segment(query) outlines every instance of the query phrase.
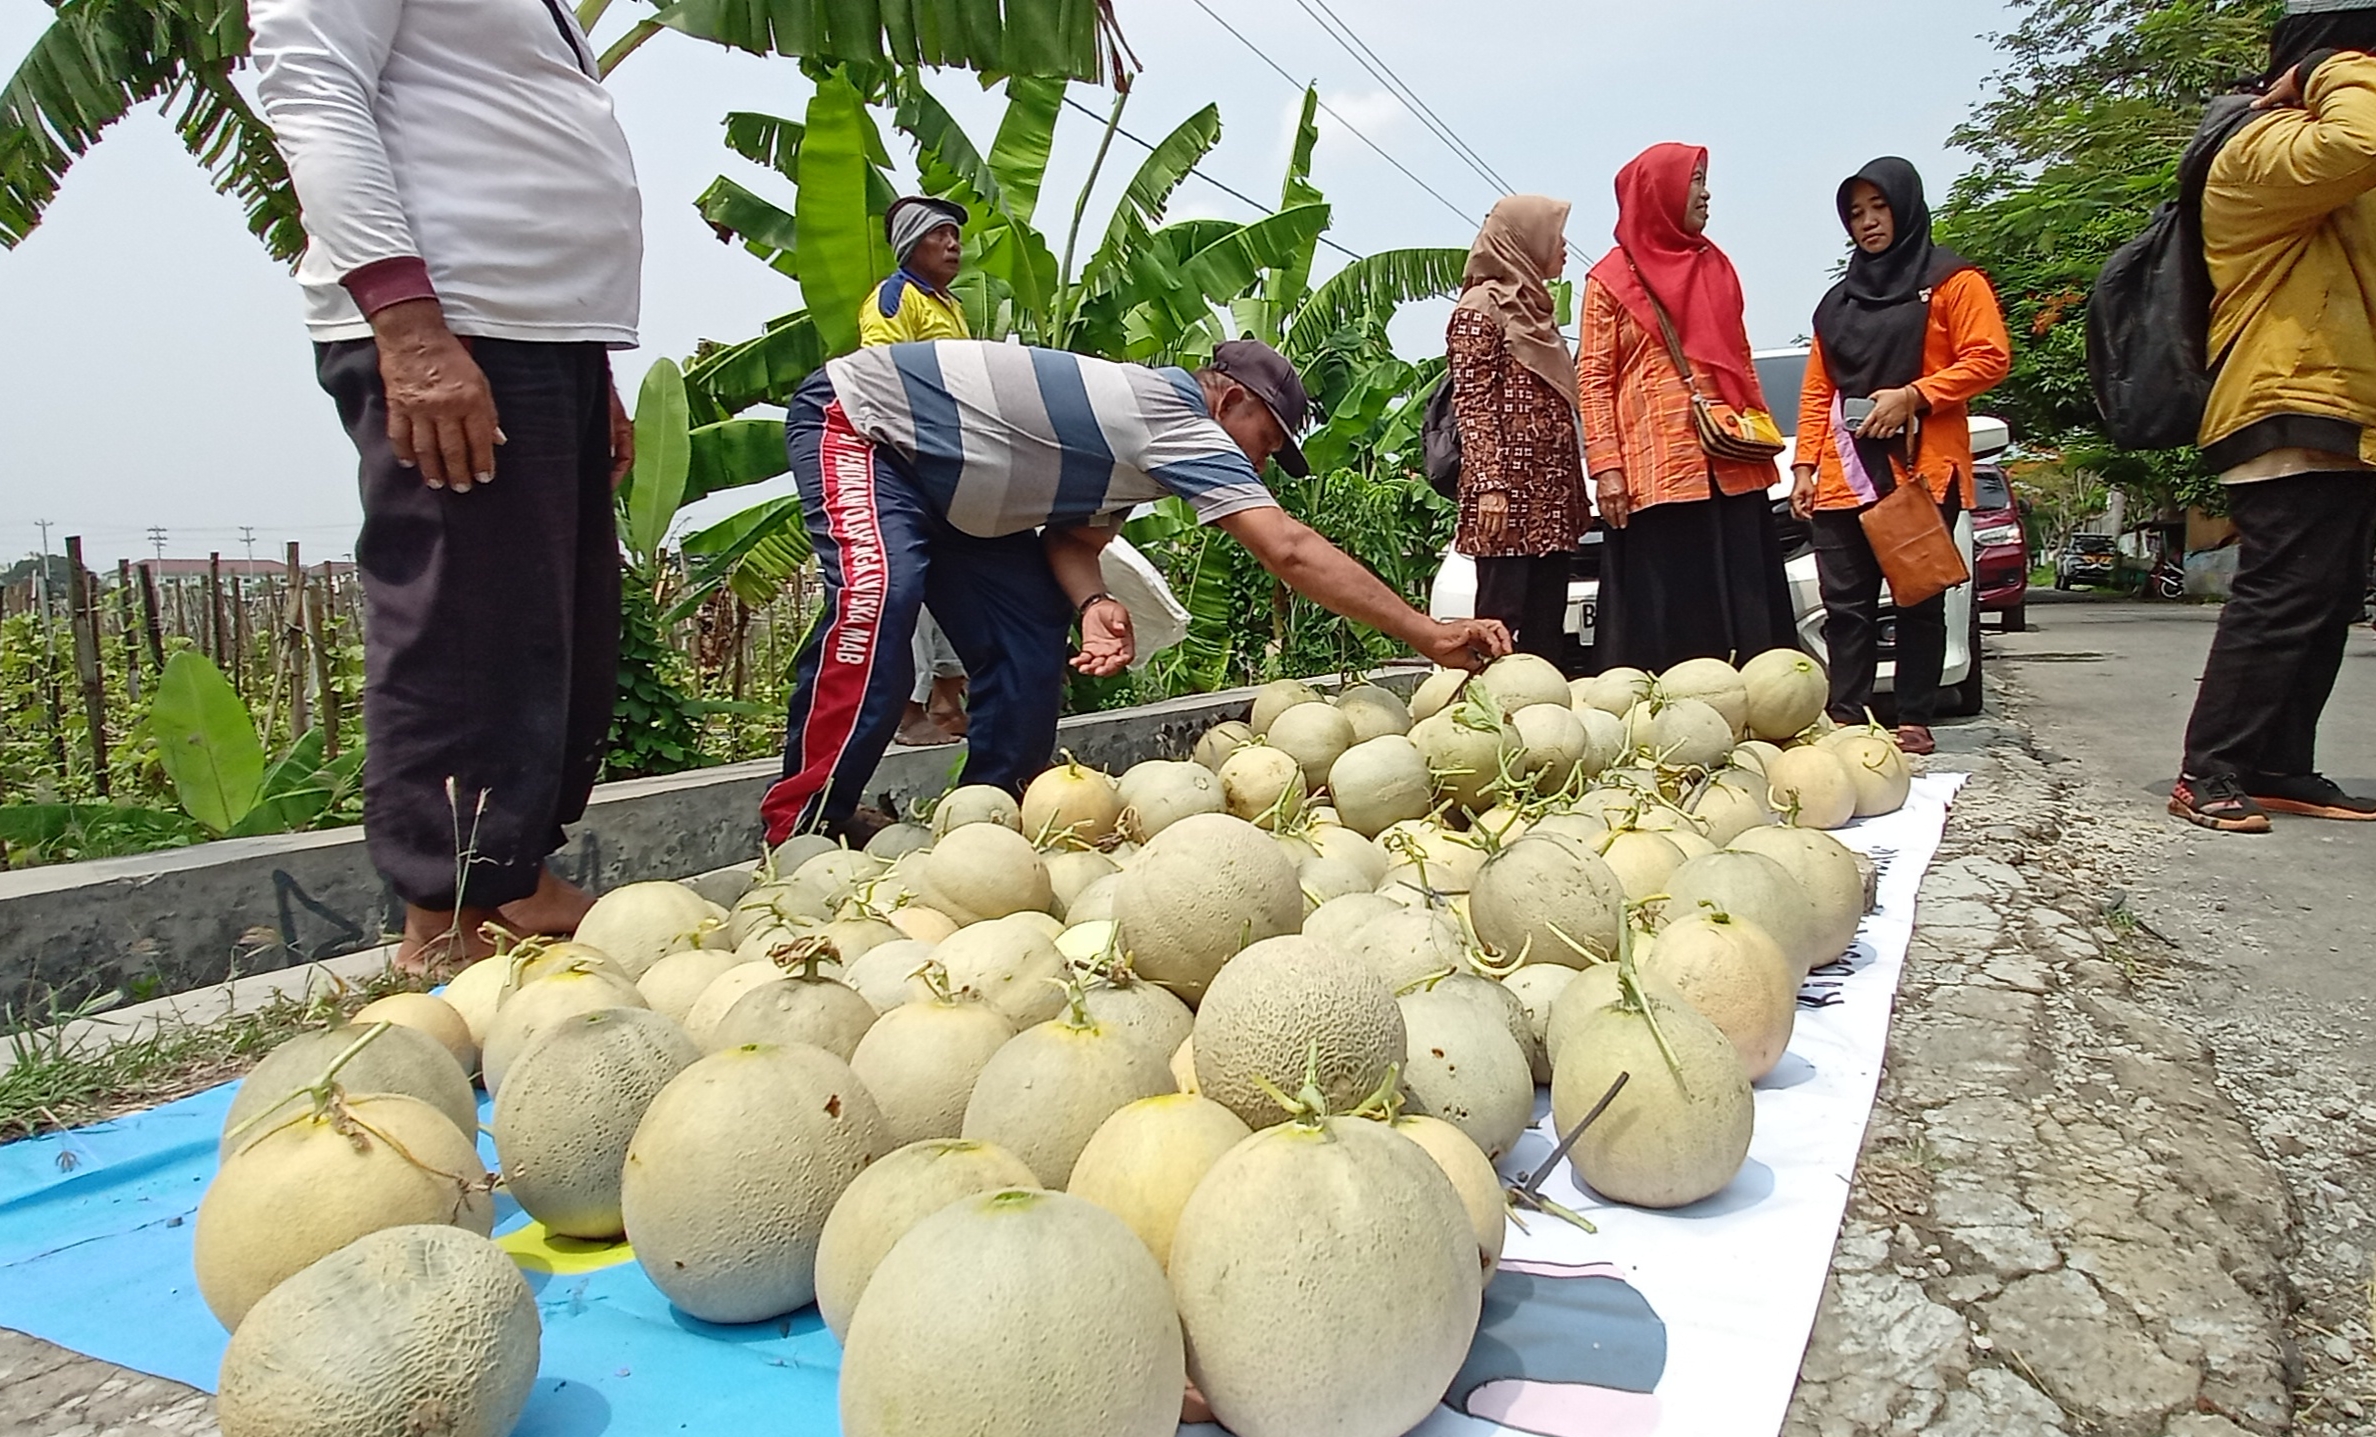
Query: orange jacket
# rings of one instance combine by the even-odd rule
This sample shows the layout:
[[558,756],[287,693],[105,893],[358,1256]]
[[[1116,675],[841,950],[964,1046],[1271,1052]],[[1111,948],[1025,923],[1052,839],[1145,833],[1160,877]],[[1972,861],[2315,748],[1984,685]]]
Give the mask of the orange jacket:
[[[1941,283],[1931,299],[1922,375],[1915,383],[1931,406],[1922,419],[1913,471],[1942,503],[1955,485],[1965,509],[1975,503],[1968,403],[2006,377],[2011,365],[2011,343],[1999,301],[1986,276],[1976,269],[1966,269]],[[1817,510],[1856,509],[1865,502],[1847,485],[1834,441],[1831,411],[1835,391],[1818,340],[1806,369],[1794,463],[1805,464],[1810,456],[1819,456]]]
[[[1700,444],[1692,415],[1690,395],[1662,339],[1645,333],[1613,295],[1597,281],[1587,281],[1582,309],[1578,366],[1579,406],[1586,443],[1586,472],[1595,476],[1617,468],[1624,472],[1630,508],[1639,510],[1663,503],[1710,499],[1710,473],[1726,496],[1765,491],[1776,478],[1770,464],[1712,461]],[[1713,375],[1695,367],[1695,378],[1703,395],[1717,393]]]

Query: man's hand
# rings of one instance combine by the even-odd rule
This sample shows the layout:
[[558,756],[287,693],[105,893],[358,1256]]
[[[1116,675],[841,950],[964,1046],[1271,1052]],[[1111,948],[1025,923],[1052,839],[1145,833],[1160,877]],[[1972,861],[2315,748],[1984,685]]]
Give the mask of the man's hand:
[[608,402],[611,457],[611,489],[616,492],[633,466],[635,455],[635,437],[633,424],[614,383],[610,386]]
[[2253,108],[2260,110],[2302,107],[2305,103],[2302,68],[2298,65],[2288,71],[2253,103]]
[[419,298],[387,306],[371,316],[386,402],[389,440],[398,463],[419,469],[427,485],[463,493],[494,478],[495,446],[504,442],[490,387],[465,345],[447,328],[436,300]]
[[1471,619],[1435,622],[1431,632],[1422,635],[1414,645],[1421,654],[1440,666],[1476,672],[1492,660],[1512,652],[1512,639],[1506,627],[1496,619]]
[[1858,437],[1879,440],[1893,438],[1904,432],[1926,406],[1927,402],[1918,387],[1909,385],[1878,392],[1872,396],[1875,408],[1857,430]]
[[1121,673],[1135,658],[1135,639],[1129,611],[1120,601],[1107,596],[1090,605],[1080,618],[1082,637],[1081,650],[1071,661],[1071,666],[1082,673],[1095,677],[1109,677]]
[[1603,521],[1614,529],[1622,529],[1626,527],[1630,514],[1630,503],[1623,470],[1608,470],[1594,476],[1598,512]]
[[1817,470],[1814,466],[1798,465],[1794,467],[1794,483],[1789,499],[1790,513],[1803,522],[1812,518],[1817,491]]
[[1507,530],[1509,513],[1509,499],[1506,492],[1494,491],[1479,496],[1477,510],[1478,525],[1481,538],[1489,543],[1499,541]]

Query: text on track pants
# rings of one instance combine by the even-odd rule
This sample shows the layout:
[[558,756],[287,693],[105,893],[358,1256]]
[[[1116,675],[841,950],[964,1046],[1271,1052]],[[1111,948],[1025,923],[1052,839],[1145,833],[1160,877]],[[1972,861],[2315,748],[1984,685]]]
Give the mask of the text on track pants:
[[911,639],[919,608],[928,602],[969,676],[969,751],[961,781],[1016,790],[1045,765],[1053,750],[1065,681],[1072,612],[1035,532],[984,540],[951,528],[897,459],[850,426],[822,369],[800,387],[786,413],[788,455],[825,589],[822,611],[798,655],[788,710],[784,775],[762,799],[768,843],[847,820],[894,734],[914,678]]
[[581,818],[606,748],[617,684],[620,578],[610,479],[608,360],[600,344],[479,340],[467,341],[489,384],[506,442],[496,449],[495,481],[464,493],[432,489],[392,454],[375,343],[366,339],[317,344],[317,373],[358,450],[364,523],[355,553],[366,596],[364,818],[368,856],[405,901],[431,910],[498,906],[534,892],[546,857],[563,844],[563,825]]

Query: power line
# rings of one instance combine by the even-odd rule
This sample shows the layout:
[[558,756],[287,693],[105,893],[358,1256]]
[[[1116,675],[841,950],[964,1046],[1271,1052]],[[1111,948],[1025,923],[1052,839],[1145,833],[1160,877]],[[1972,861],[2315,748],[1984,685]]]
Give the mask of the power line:
[[[1265,215],[1275,215],[1277,211],[1193,166],[1190,174]],[[1108,119],[1080,103],[1068,94],[1064,98],[1065,104],[1097,121],[1102,127]],[[1154,145],[1117,125],[1114,133],[1151,153],[1156,149]],[[1361,259],[1360,254],[1321,234],[1319,241],[1351,259]]]
[[[1318,107],[1379,156],[1468,225],[1474,226],[1478,221],[1388,152],[1322,100],[1318,102]],[[1306,86],[1202,0],[1193,0],[1198,7],[1292,86],[1300,90]]]

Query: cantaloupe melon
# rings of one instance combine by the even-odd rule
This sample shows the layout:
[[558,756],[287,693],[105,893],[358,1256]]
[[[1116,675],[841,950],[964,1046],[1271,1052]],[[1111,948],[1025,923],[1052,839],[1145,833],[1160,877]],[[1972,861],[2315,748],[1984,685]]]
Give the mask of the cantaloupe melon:
[[1192,751],[1192,761],[1216,773],[1224,762],[1239,749],[1257,741],[1257,737],[1250,725],[1238,720],[1228,720],[1213,726],[1200,737]]
[[916,975],[931,961],[932,946],[912,940],[904,940],[872,949],[844,970],[843,981],[860,993],[879,1015],[908,1002],[929,996],[929,990]]
[[888,863],[930,845],[933,835],[929,827],[907,822],[896,822],[881,829],[866,843],[864,851]]
[[1166,1059],[1193,1030],[1194,1014],[1183,1001],[1162,986],[1141,980],[1126,966],[1118,965],[1084,988],[1083,1000],[1088,1013],[1101,1026],[1113,1029],[1138,1042],[1158,1059]]
[[1668,980],[1693,1008],[1716,1025],[1732,1043],[1751,1082],[1770,1074],[1786,1050],[1794,1027],[1801,973],[1769,936],[1753,922],[1705,911],[1672,921],[1642,945],[1638,960],[1643,970]]
[[1325,701],[1288,707],[1273,719],[1264,740],[1297,762],[1307,786],[1315,789],[1327,783],[1333,762],[1357,741],[1352,723],[1345,713]]
[[773,882],[790,876],[801,864],[819,854],[842,846],[819,833],[794,834],[770,850],[759,875],[762,882]]
[[[1222,1157],[1191,1196],[1175,1226],[1169,1268],[1173,1297],[1188,1344],[1188,1373],[1220,1422],[1238,1437],[1398,1437],[1430,1416],[1468,1354],[1480,1315],[1481,1276],[1476,1236],[1461,1197],[1439,1166],[1411,1140],[1367,1119],[1339,1118],[1285,1123],[1259,1131]],[[1287,1215],[1321,1213],[1327,1221],[1298,1220]]]
[[1855,816],[1868,817],[1893,812],[1903,806],[1910,791],[1911,771],[1905,755],[1891,736],[1871,729],[1854,729],[1826,742],[1825,747],[1842,761],[1855,792]]
[[362,1437],[366,1434],[435,1434],[439,1437],[503,1437],[513,1430],[532,1390],[539,1363],[541,1329],[534,1295],[509,1255],[485,1238],[444,1225],[413,1223],[367,1234],[296,1272],[253,1306],[225,1349],[213,1415],[223,1437]]
[[1822,667],[1809,656],[1795,649],[1778,648],[1756,655],[1742,666],[1742,677],[1748,700],[1747,729],[1758,738],[1778,743],[1794,737],[1821,717],[1828,695],[1828,679]]
[[1346,828],[1373,839],[1395,823],[1425,817],[1432,805],[1432,783],[1427,759],[1409,738],[1393,733],[1358,742],[1337,758],[1328,775],[1330,794]]
[[1486,1020],[1501,1024],[1532,1065],[1540,1054],[1540,1042],[1522,1002],[1499,981],[1474,972],[1463,971],[1431,980],[1424,985],[1428,991],[1457,998],[1475,1007]]
[[1846,951],[1853,942],[1864,912],[1865,885],[1855,855],[1829,833],[1809,828],[1774,827],[1749,830],[1736,837],[1729,846],[1734,850],[1759,854],[1778,862],[1796,881],[1814,909],[1817,935],[1812,941],[1815,967],[1831,961]]
[[726,931],[733,947],[740,949],[766,933],[778,933],[795,929],[802,924],[825,921],[830,915],[830,908],[821,895],[811,894],[805,897],[787,882],[772,882],[755,886],[744,894],[730,911]]
[[975,999],[934,994],[885,1011],[861,1040],[850,1062],[853,1071],[876,1100],[889,1134],[895,1142],[910,1143],[929,1138],[955,1139],[961,1132],[966,1108],[981,1070],[1014,1035],[1014,1027],[996,1011]]
[[1163,830],[1120,877],[1114,908],[1124,945],[1141,977],[1167,986],[1193,1006],[1223,964],[1244,945],[1299,929],[1304,905],[1292,864],[1273,839],[1242,819],[1216,814],[1191,816]]
[[1184,1378],[1181,1334],[1160,1269],[1122,1222],[1094,1204],[1061,1193],[1014,1190],[960,1200],[916,1224],[875,1269],[850,1325],[840,1371],[841,1428],[846,1437],[924,1437],[1080,1434],[1085,1437],[1170,1437],[1177,1429]]
[[494,1221],[489,1179],[472,1141],[438,1110],[413,1097],[360,1093],[269,1115],[237,1136],[198,1206],[192,1258],[200,1295],[225,1329],[234,1329],[262,1297],[289,1277],[367,1233],[408,1224],[442,1223],[487,1236]]
[[1247,1124],[1221,1105],[1194,1093],[1171,1093],[1144,1098],[1120,1108],[1101,1125],[1074,1165],[1066,1190],[1113,1212],[1142,1240],[1160,1265],[1168,1262],[1172,1236],[1181,1208],[1213,1164],[1252,1133]]
[[1517,750],[1511,765],[1515,777],[1533,780],[1536,793],[1551,794],[1568,787],[1585,764],[1592,747],[1581,720],[1565,704],[1535,704],[1512,715],[1511,723],[1517,739]]
[[[1432,976],[1461,969],[1466,963],[1466,947],[1460,927],[1453,917],[1441,909],[1393,907],[1354,928],[1350,935],[1330,942],[1332,947],[1366,966],[1393,992]],[[1305,936],[1328,942],[1324,934],[1315,934],[1308,922]]]
[[624,1231],[619,1192],[625,1152],[646,1107],[666,1084],[700,1057],[700,1050],[675,1022],[648,1010],[607,1007],[550,1024],[514,1061],[494,1109],[491,1126],[509,1194],[553,1233],[595,1241],[616,1240]]
[[1707,836],[1716,846],[1722,847],[1743,831],[1778,821],[1768,801],[1768,781],[1763,774],[1727,766],[1711,775],[1688,810],[1704,828]]
[[1628,827],[1611,832],[1597,847],[1600,856],[1617,878],[1627,900],[1637,903],[1663,892],[1669,876],[1685,861],[1682,851],[1662,833]]
[[[1553,999],[1546,1024],[1544,1046],[1555,1075],[1566,1049],[1594,1012],[1620,998],[1619,966],[1614,961],[1577,970],[1575,976]],[[1637,984],[1653,990],[1681,1004],[1681,995],[1656,975],[1637,973]],[[1638,933],[1628,941],[1640,941]]]
[[1295,757],[1280,749],[1261,743],[1242,748],[1225,761],[1218,774],[1226,809],[1234,817],[1271,831],[1301,807],[1308,791],[1307,780]]
[[877,1016],[875,1008],[852,987],[834,979],[795,973],[754,987],[732,1003],[711,1030],[702,1051],[712,1052],[748,1044],[814,1044],[847,1063]]
[[540,978],[506,998],[491,1027],[481,1057],[482,1080],[489,1096],[497,1095],[510,1062],[548,1026],[570,1016],[603,1008],[648,1006],[633,982],[594,965],[575,964]]
[[1390,690],[1374,684],[1361,683],[1348,686],[1335,697],[1333,702],[1352,724],[1355,744],[1388,734],[1406,734],[1414,720],[1408,706]]
[[1571,705],[1577,701],[1622,719],[1637,705],[1649,697],[1653,686],[1652,676],[1637,668],[1614,666],[1593,677],[1576,681],[1571,687]]
[[[503,956],[506,960],[503,980],[498,992],[498,1008],[531,983],[562,971],[594,969],[608,972],[631,984],[635,978],[600,951],[579,942],[541,938],[529,938],[513,946]],[[482,1056],[485,1040],[481,1040]]]
[[1606,862],[1587,845],[1566,837],[1531,835],[1485,862],[1471,895],[1470,918],[1479,942],[1507,958],[1578,965],[1591,961],[1591,956],[1613,953],[1626,899],[1621,882]]
[[1731,1183],[1744,1162],[1752,1134],[1753,1110],[1749,1080],[1732,1045],[1713,1022],[1658,989],[1638,985],[1587,1015],[1556,1058],[1552,1094],[1554,1121],[1564,1133],[1608,1093],[1620,1073],[1629,1075],[1625,1085],[1569,1152],[1577,1176],[1598,1193],[1617,1202],[1652,1208],[1677,1208],[1712,1196]]
[[923,856],[921,878],[925,901],[964,926],[1026,910],[1046,911],[1053,904],[1053,891],[1044,862],[1026,837],[995,822],[963,825],[948,832]]
[[1626,749],[1625,727],[1623,717],[1587,704],[1579,703],[1570,705],[1583,727],[1588,743],[1582,770],[1587,778],[1596,778],[1618,762]]
[[1669,699],[1654,698],[1636,706],[1625,718],[1628,746],[1666,766],[1678,768],[1714,769],[1724,764],[1735,742],[1735,734],[1723,715],[1713,706],[1694,698]]
[[1703,910],[1753,922],[1778,945],[1802,978],[1814,966],[1837,955],[1823,951],[1825,936],[1807,893],[1782,865],[1757,853],[1722,851],[1685,862],[1671,877],[1661,920],[1669,924]]
[[1214,979],[1197,1013],[1195,1055],[1199,1092],[1228,1108],[1251,1127],[1265,1127],[1289,1117],[1263,1084],[1292,1097],[1306,1084],[1308,1072],[1333,1109],[1348,1110],[1373,1093],[1406,1050],[1402,1015],[1387,984],[1368,965],[1311,938],[1298,935],[1266,939],[1240,952]]
[[[444,1047],[424,1032],[391,1024],[348,1057],[335,1076],[348,1092],[405,1094],[428,1103],[467,1135],[477,1133],[478,1107],[469,1081]],[[223,1121],[221,1152],[226,1157],[236,1148],[232,1135],[269,1110],[287,1118],[304,1109],[296,1094],[318,1083],[325,1068],[363,1039],[378,1024],[349,1024],[295,1035],[280,1044],[251,1070],[234,1094]]]
[[1172,1083],[1164,1059],[1121,1030],[1103,1027],[1076,1005],[1065,1016],[1022,1030],[993,1056],[974,1083],[960,1131],[965,1138],[997,1144],[1023,1161],[1046,1187],[1061,1189],[1090,1138],[1113,1112],[1133,1101],[1172,1090]]
[[918,903],[901,905],[890,912],[885,919],[907,939],[933,945],[956,933],[961,925],[939,909]]
[[1225,812],[1225,798],[1216,770],[1199,763],[1156,760],[1134,766],[1124,776],[1117,790],[1125,805],[1119,825],[1129,840],[1143,845],[1176,822],[1196,814],[1219,814]]
[[1856,815],[1857,789],[1841,757],[1819,745],[1803,745],[1784,750],[1767,764],[1770,802],[1797,826],[1829,830],[1844,826]]
[[1368,837],[1340,822],[1322,822],[1312,821],[1296,827],[1279,838],[1282,847],[1299,868],[1315,858],[1343,863],[1361,873],[1366,879],[1365,887],[1374,887],[1383,880],[1392,860],[1388,854]]
[[1471,890],[1489,854],[1488,844],[1473,835],[1455,832],[1431,820],[1416,820],[1393,825],[1379,835],[1377,842],[1391,863],[1379,886],[1382,891],[1401,885],[1435,895],[1464,894]]
[[902,1145],[861,1172],[834,1207],[822,1231],[815,1259],[818,1315],[837,1339],[847,1339],[850,1321],[877,1266],[916,1224],[960,1199],[1037,1184],[1028,1166],[996,1145],[953,1138],[931,1138]]
[[647,969],[636,985],[647,1006],[682,1026],[687,1020],[694,1004],[711,982],[745,960],[732,951],[712,949],[690,949],[666,956]]
[[1320,701],[1322,697],[1317,690],[1297,680],[1288,679],[1270,682],[1257,689],[1253,699],[1248,724],[1255,736],[1265,736],[1278,715],[1297,705]]
[[1669,701],[1688,698],[1706,703],[1723,717],[1736,739],[1746,731],[1749,703],[1746,681],[1738,670],[1721,659],[1702,657],[1682,661],[1659,675],[1655,683],[1658,694]]
[[1367,922],[1405,909],[1391,899],[1373,892],[1328,900],[1306,916],[1301,933],[1349,952],[1352,935]]
[[474,1051],[481,1046],[499,1004],[510,965],[508,957],[497,955],[473,963],[454,976],[437,995],[456,1010],[468,1027]]
[[1329,859],[1315,858],[1298,867],[1298,882],[1304,898],[1307,913],[1333,898],[1374,892],[1374,880],[1351,864]]
[[1415,724],[1409,736],[1426,760],[1440,794],[1459,812],[1474,814],[1487,810],[1500,790],[1504,765],[1517,754],[1519,736],[1490,700],[1465,700]]
[[1535,1091],[1530,1062],[1504,1021],[1456,995],[1422,987],[1398,998],[1408,1043],[1402,1079],[1418,1110],[1457,1126],[1488,1158],[1497,1160],[1510,1151],[1532,1120]]
[[1508,1199],[1496,1169],[1466,1133],[1446,1121],[1425,1114],[1405,1113],[1392,1120],[1391,1128],[1421,1148],[1442,1169],[1460,1197],[1477,1242],[1480,1265],[1488,1280],[1496,1269],[1505,1244],[1508,1222]]
[[359,1026],[367,1026],[383,1020],[424,1034],[444,1047],[466,1075],[477,1070],[477,1045],[463,1016],[442,998],[426,993],[399,992],[384,996],[360,1007],[350,1021]]
[[1459,699],[1473,677],[1467,670],[1436,668],[1415,689],[1409,707],[1414,724],[1431,716]]
[[1003,789],[987,785],[966,785],[952,789],[933,806],[930,826],[936,842],[963,826],[985,823],[1003,827],[1021,834],[1020,806],[1015,796]]
[[1097,880],[1119,872],[1118,866],[1103,853],[1091,849],[1050,852],[1043,859],[1049,878],[1055,908],[1066,913],[1079,894]]
[[740,997],[757,987],[784,977],[785,970],[770,961],[740,962],[712,980],[695,1000],[682,1023],[687,1033],[705,1051],[717,1024]]
[[820,1048],[753,1045],[708,1055],[679,1073],[648,1106],[627,1151],[620,1191],[627,1235],[647,1276],[676,1307],[701,1320],[722,1323],[752,1322],[794,1311],[813,1301],[816,1245],[833,1206],[860,1171],[894,1147],[875,1102],[845,1064]]
[[1765,778],[1769,762],[1783,751],[1776,744],[1760,739],[1749,739],[1736,746],[1731,761],[1733,768]]
[[1038,926],[1011,918],[965,928],[933,949],[934,960],[944,967],[949,985],[956,994],[982,1000],[1017,1030],[1045,1020],[1062,1010],[1063,998],[1058,982],[1064,974],[1064,962],[1050,938]]
[[1578,970],[1563,964],[1529,962],[1499,980],[1519,1001],[1526,1014],[1535,1045],[1529,1050],[1533,1080],[1539,1085],[1549,1082],[1552,1071],[1547,1030],[1554,1002],[1577,976]]
[[805,861],[782,885],[794,910],[804,916],[831,918],[847,898],[866,884],[883,876],[891,865],[861,851],[838,848]]
[[1121,807],[1112,777],[1072,760],[1067,760],[1042,772],[1027,786],[1018,812],[1023,834],[1042,846],[1065,840],[1094,845],[1114,834]]
[[1505,716],[1512,716],[1529,706],[1551,704],[1566,707],[1571,701],[1570,683],[1554,664],[1536,655],[1515,652],[1492,661],[1477,677],[1470,691],[1488,697]]
[[693,946],[728,946],[727,936],[713,915],[713,905],[689,887],[677,882],[656,881],[627,884],[600,895],[579,923],[574,941],[602,952],[632,980],[663,956]]

